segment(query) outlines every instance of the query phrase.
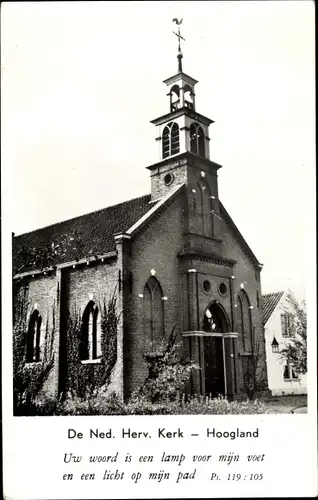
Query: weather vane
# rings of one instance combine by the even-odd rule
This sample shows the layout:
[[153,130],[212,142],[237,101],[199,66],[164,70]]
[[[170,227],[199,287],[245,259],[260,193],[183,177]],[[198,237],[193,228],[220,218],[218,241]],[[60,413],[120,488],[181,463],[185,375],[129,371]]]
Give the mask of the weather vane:
[[177,36],[178,40],[178,68],[179,72],[182,72],[182,61],[183,55],[181,51],[181,47],[180,42],[181,38],[184,42],[185,40],[181,35],[180,30],[180,26],[182,23],[183,19],[177,20],[179,19],[175,18],[172,20],[177,24],[178,28],[178,33],[177,33],[173,31],[173,33]]

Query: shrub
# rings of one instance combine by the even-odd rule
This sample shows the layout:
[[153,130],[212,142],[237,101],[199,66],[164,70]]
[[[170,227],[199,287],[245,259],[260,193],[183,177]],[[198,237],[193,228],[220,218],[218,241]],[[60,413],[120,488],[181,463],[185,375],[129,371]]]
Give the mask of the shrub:
[[178,350],[180,347],[180,343],[176,343],[176,336],[173,329],[168,341],[164,340],[154,349],[147,351],[144,355],[148,369],[148,376],[142,386],[136,390],[132,397],[134,401],[138,396],[142,396],[143,405],[146,400],[154,404],[167,402],[166,401],[172,402],[179,401],[185,389],[185,386],[191,375],[192,370],[197,367],[191,360],[184,358],[180,358]]
[[105,388],[101,388],[97,390],[93,396],[85,400],[77,396],[68,395],[64,401],[57,403],[44,397],[39,397],[27,410],[27,415],[59,415],[63,416],[90,415],[224,415],[228,414],[241,415],[262,414],[266,413],[264,404],[260,401],[234,401],[230,402],[224,397],[215,398],[200,396],[194,396],[186,401],[184,397],[180,402],[172,402],[168,400],[155,403],[150,402],[144,395],[136,395],[124,404],[116,393],[106,394]]
[[261,414],[266,413],[265,407],[262,402],[257,400],[253,401],[245,400],[247,401],[229,401],[224,397],[212,398],[208,396],[192,396],[187,402],[183,401],[180,406],[179,414],[186,415],[186,414],[193,415],[206,414],[211,415],[213,414],[217,415],[234,414],[238,415],[243,414]]
[[95,390],[91,397],[84,399],[69,393],[68,394],[64,401],[58,403],[54,411],[55,415],[126,415],[126,408],[124,404],[114,392],[109,395],[106,395],[106,386]]
[[143,395],[134,395],[131,399],[127,404],[125,408],[127,415],[172,415],[176,414],[176,408],[179,407],[178,403],[172,402],[167,399],[166,401],[161,400],[160,402],[153,403]]
[[29,408],[29,415],[44,416],[51,416],[55,414],[57,403],[55,400],[43,395],[39,395],[33,403]]
[[307,374],[307,310],[305,301],[298,301],[290,290],[287,295],[287,305],[284,312],[290,316],[289,325],[289,337],[283,348],[280,352],[281,357],[291,366],[296,373],[301,374]]
[[254,336],[255,334],[253,329],[253,333],[252,350],[251,357],[246,358],[243,367],[244,374],[243,377],[243,385],[242,390],[248,398],[248,399],[253,400],[260,396],[267,388],[267,384],[265,370],[265,354],[259,341],[254,342]]
[[126,414],[133,415],[205,415],[246,414],[261,414],[266,413],[264,405],[262,402],[256,400],[252,402],[247,400],[245,401],[237,401],[229,402],[226,398],[222,397],[214,398],[202,396],[193,396],[187,400],[184,398],[178,402],[176,401],[172,402],[168,400],[157,403],[152,403],[143,396],[135,396],[126,406]]

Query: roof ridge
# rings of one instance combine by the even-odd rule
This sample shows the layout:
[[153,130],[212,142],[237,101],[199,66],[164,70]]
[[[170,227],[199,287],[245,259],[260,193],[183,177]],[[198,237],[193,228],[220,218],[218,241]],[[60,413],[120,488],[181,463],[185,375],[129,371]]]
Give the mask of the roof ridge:
[[84,213],[80,215],[59,221],[52,224],[50,224],[46,226],[39,227],[31,231],[27,231],[27,232],[16,235],[13,233],[14,237],[16,238],[34,233],[48,228],[55,227],[68,222],[74,221],[83,217],[95,214],[111,208],[119,207],[120,205],[124,205],[125,203],[129,203],[133,201],[141,200],[142,198],[146,198],[152,195],[149,193],[144,195],[134,198],[112,205],[107,206],[103,208],[92,211],[93,212]]
[[185,184],[183,182],[182,184],[178,184],[169,192],[164,196],[156,201],[153,207],[151,208],[140,218],[132,225],[128,229],[126,232],[130,235],[137,230],[151,217],[152,217],[155,212],[159,210],[166,205],[166,203],[174,199],[174,198],[183,188]]

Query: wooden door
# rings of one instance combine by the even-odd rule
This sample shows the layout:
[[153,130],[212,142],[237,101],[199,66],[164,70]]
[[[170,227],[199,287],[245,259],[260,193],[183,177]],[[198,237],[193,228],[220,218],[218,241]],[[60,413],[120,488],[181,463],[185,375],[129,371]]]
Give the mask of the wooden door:
[[212,394],[212,397],[216,397],[219,395],[224,395],[225,390],[224,375],[223,348],[222,337],[208,336],[204,338],[204,352],[205,374],[205,391],[207,395]]

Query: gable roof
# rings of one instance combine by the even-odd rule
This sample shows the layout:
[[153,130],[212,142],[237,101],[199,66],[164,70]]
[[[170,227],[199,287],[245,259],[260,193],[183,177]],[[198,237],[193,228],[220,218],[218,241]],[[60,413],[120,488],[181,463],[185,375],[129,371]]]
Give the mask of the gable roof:
[[34,270],[34,265],[24,262],[22,254],[23,249],[31,250],[35,248],[37,252],[45,252],[53,244],[55,245],[63,242],[63,239],[75,236],[78,244],[77,248],[71,245],[65,245],[65,250],[62,255],[59,254],[55,256],[51,264],[54,265],[63,263],[73,261],[79,258],[85,258],[97,254],[101,255],[115,250],[116,246],[114,234],[125,232],[150,210],[155,206],[157,202],[151,202],[151,194],[137,198],[87,214],[61,222],[27,233],[13,237],[13,265],[15,273],[22,271],[23,272]]
[[171,202],[175,199],[177,195],[181,193],[185,185],[183,182],[182,184],[178,184],[170,191],[164,196],[156,201],[156,203],[153,203],[149,211],[146,213],[129,228],[126,233],[131,236],[148,223],[156,213],[159,213],[161,208],[168,205],[169,201]]
[[263,325],[265,325],[274,311],[282,297],[284,293],[282,290],[281,292],[271,293],[262,295],[262,300],[263,316],[262,321]]
[[251,259],[254,265],[255,265],[260,268],[262,268],[263,267],[254,254],[241,233],[237,227],[227,211],[222,203],[219,201],[220,210],[220,214],[223,219],[227,222],[232,229],[235,235],[241,244],[246,253]]

